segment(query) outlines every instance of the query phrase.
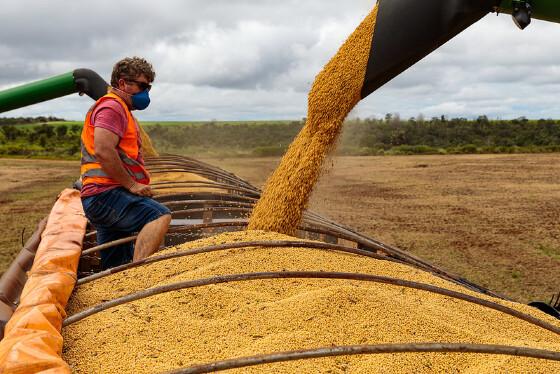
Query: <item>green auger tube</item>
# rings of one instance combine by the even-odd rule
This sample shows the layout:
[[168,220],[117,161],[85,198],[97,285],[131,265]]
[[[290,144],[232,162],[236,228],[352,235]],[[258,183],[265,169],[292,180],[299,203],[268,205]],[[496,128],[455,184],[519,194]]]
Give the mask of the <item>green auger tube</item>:
[[74,71],[34,82],[0,91],[0,113],[61,97],[74,93],[86,94],[90,97],[95,100],[104,95],[107,91],[108,84],[96,73],[89,69],[76,69]]

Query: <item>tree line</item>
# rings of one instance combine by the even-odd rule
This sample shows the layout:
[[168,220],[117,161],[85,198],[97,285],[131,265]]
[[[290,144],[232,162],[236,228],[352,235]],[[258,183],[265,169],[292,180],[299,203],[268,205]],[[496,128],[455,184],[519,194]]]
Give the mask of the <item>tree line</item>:
[[59,124],[55,126],[44,123],[33,127],[10,125],[4,125],[0,126],[0,155],[9,156],[41,157],[50,158],[75,159],[79,158],[80,144],[81,125],[73,125]]
[[64,119],[53,116],[41,116],[37,117],[0,117],[0,126],[5,125],[28,124],[36,123],[59,122],[65,121]]
[[[355,119],[346,121],[336,152],[342,155],[424,154],[493,153],[515,153],[560,152],[560,121],[550,119],[532,120],[521,118],[510,120],[490,120],[485,116],[481,116],[476,119],[435,117],[428,120],[420,117],[403,120],[397,115],[388,114],[383,119]],[[304,125],[304,120],[278,123],[250,124],[206,123],[201,125],[175,126],[154,125],[147,128],[147,132],[153,139],[159,150],[178,153],[209,154],[226,151],[235,154],[249,154],[255,156],[275,156],[283,154],[293,139]]]
[[[402,119],[397,115],[387,115],[383,118],[354,119],[346,121],[335,152],[340,155],[389,155],[414,154],[508,153],[560,152],[560,121],[551,119],[531,120],[524,118],[509,120],[490,120],[484,115],[476,119],[435,117],[430,119],[418,118]],[[144,126],[159,152],[177,153],[195,156],[277,156],[283,154],[305,123],[303,119],[295,121],[236,122],[232,123],[222,122],[188,123],[176,125],[151,124]],[[81,124],[60,124],[39,123],[28,126],[9,124],[0,125],[0,155],[11,156],[64,158],[79,159]]]
[[418,153],[510,153],[533,152],[560,152],[560,121],[550,119],[530,120],[523,117],[511,120],[490,120],[485,116],[481,116],[474,120],[469,120],[465,118],[454,118],[436,117],[429,120],[414,118],[402,121],[398,116],[388,115],[383,119],[370,119],[349,121],[342,137],[341,144],[342,151],[349,153],[354,152],[387,153],[399,154]]

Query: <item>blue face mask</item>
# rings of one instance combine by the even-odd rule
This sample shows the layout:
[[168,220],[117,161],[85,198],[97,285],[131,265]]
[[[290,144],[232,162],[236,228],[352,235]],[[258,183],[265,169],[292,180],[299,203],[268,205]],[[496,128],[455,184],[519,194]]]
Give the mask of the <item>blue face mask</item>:
[[149,106],[150,102],[149,91],[145,90],[131,96],[132,107],[135,109],[139,110],[143,110],[147,108]]

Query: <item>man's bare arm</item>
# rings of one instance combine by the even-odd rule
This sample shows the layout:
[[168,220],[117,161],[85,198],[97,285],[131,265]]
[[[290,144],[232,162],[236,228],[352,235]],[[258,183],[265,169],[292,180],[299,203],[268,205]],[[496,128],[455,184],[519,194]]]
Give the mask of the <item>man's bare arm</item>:
[[117,135],[110,131],[103,128],[96,127],[94,130],[94,139],[95,155],[105,173],[110,177],[126,188],[132,193],[144,196],[152,196],[153,193],[149,185],[142,184],[137,182],[128,174],[123,165],[118,153],[117,148],[120,139]]

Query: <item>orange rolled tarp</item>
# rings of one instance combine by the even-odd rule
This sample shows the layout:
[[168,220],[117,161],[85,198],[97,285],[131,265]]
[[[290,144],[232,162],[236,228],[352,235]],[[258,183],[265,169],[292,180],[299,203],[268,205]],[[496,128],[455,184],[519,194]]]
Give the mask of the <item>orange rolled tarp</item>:
[[61,358],[63,340],[60,332],[63,320],[66,316],[65,308],[75,284],[78,264],[81,252],[87,222],[82,208],[79,191],[66,189],[60,195],[52,209],[31,269],[20,299],[20,304],[6,326],[4,338],[0,343],[0,373],[70,373],[70,368]]

